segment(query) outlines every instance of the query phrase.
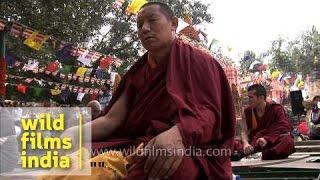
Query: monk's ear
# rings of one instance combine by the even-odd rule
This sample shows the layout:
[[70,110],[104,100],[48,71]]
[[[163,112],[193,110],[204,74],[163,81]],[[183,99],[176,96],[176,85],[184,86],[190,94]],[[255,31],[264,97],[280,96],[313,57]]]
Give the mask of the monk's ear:
[[172,17],[171,20],[172,26],[171,27],[172,29],[171,30],[175,32],[176,32],[176,30],[178,26],[178,18],[176,17]]

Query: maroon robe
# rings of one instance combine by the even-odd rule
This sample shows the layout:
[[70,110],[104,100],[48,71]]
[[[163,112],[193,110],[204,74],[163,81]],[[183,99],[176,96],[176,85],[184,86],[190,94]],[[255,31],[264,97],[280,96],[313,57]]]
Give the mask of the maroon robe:
[[[252,121],[252,108],[250,107],[246,108],[245,111],[246,121],[249,133],[248,136],[249,142],[254,148],[256,152],[262,151],[262,159],[270,159],[268,160],[276,159],[280,159],[288,157],[289,155],[295,152],[293,135],[291,134],[292,128],[290,121],[282,106],[278,104],[267,103],[265,109],[264,115],[260,119],[257,115],[254,109],[254,114],[256,118],[257,122],[257,127],[253,130]],[[257,139],[261,138],[261,137],[265,138],[267,142],[267,146],[262,149],[260,149],[256,143]],[[235,150],[237,150],[243,153],[243,146],[242,142],[237,141],[235,146]]]
[[[107,148],[135,146],[142,142],[146,143],[154,137],[175,125],[179,128],[184,144],[186,148],[191,147],[199,148],[203,152],[210,148],[221,150],[222,149],[232,151],[235,131],[235,113],[231,93],[228,82],[223,70],[217,61],[197,48],[193,47],[178,40],[175,40],[170,53],[168,60],[161,62],[156,69],[151,69],[147,62],[147,54],[137,61],[124,77],[108,107],[105,109],[104,114],[108,112],[112,106],[120,96],[123,91],[127,93],[129,114],[125,123],[113,136],[108,138],[107,142],[92,144],[96,148]],[[231,179],[232,170],[230,160],[230,153],[225,155],[211,157],[207,156],[185,156],[182,161],[178,169],[170,179],[186,179],[190,180],[201,179]],[[143,171],[144,161],[135,166],[132,172],[128,175],[127,179],[145,179],[147,178]]]

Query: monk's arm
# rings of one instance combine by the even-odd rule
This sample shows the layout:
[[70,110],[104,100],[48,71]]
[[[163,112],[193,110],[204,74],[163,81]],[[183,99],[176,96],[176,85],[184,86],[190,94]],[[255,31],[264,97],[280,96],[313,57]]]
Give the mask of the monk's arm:
[[249,144],[248,131],[246,120],[245,113],[243,113],[242,118],[240,121],[241,135],[241,139],[244,145],[245,144]]
[[92,141],[94,141],[101,140],[110,135],[124,123],[127,115],[128,110],[127,107],[127,100],[126,95],[127,94],[123,93],[111,108],[107,114],[96,119],[95,120],[85,124],[83,128],[91,128],[92,130]]

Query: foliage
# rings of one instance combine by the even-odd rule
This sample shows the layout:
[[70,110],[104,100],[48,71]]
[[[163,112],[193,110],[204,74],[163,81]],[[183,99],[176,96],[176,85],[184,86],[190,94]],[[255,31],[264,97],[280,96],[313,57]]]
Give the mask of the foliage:
[[[143,50],[137,36],[135,21],[135,16],[127,15],[125,11],[128,4],[127,0],[120,9],[113,9],[114,0],[56,0],[52,1],[44,0],[1,0],[0,5],[1,9],[0,16],[12,22],[15,21],[26,26],[52,36],[57,40],[62,40],[71,43],[80,47],[86,47],[104,54],[111,54],[126,62],[116,69],[123,75],[141,54]],[[56,51],[59,44],[46,43],[40,51],[33,50],[23,45],[23,39],[7,36],[6,43],[6,53],[14,54],[18,59],[18,61],[26,62],[29,58],[40,60],[40,66],[47,65],[48,62],[56,59]],[[173,9],[177,16],[189,15],[193,20],[193,24],[197,25],[205,21],[211,23],[212,17],[208,11],[208,4],[203,4],[199,1],[175,0],[177,1],[167,1]],[[14,99],[20,99],[24,96],[16,92],[15,88],[8,86],[7,91],[7,97]],[[16,69],[8,69],[8,73],[20,76],[33,77],[34,75],[28,73],[20,72]],[[52,82],[61,82],[56,77],[39,74],[35,76]],[[74,58],[62,62],[63,64],[74,65],[78,65]],[[30,98],[26,100],[42,101],[49,97],[43,96]],[[7,79],[12,83],[18,83],[18,80]],[[69,84],[78,86],[77,82],[69,82]]]
[[288,40],[281,38],[273,41],[271,47],[267,53],[271,58],[271,66],[279,69],[284,72],[301,72],[304,74],[308,74],[312,72],[315,68],[315,64],[318,60],[320,56],[320,34],[314,25],[311,29],[306,31],[294,39],[292,40]]

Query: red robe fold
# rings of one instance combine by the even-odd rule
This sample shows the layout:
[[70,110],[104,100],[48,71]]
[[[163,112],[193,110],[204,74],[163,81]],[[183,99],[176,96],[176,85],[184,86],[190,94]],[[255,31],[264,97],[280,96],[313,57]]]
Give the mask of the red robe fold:
[[0,57],[0,96],[5,96],[6,89],[5,85],[6,79],[6,62],[4,58]]
[[[254,112],[255,116],[257,120],[257,127],[253,130],[252,120],[253,116],[252,115],[252,108],[245,109],[245,113],[247,122],[248,131],[250,132],[248,136],[249,142],[255,149],[255,151],[262,151],[262,159],[279,159],[288,157],[291,154],[295,152],[293,135],[291,133],[293,129],[286,113],[282,106],[278,104],[273,104],[267,103],[265,110],[264,116],[259,119],[255,111]],[[259,149],[256,143],[257,139],[261,138],[261,137],[265,138],[267,142],[267,146],[263,149]],[[235,148],[236,149],[241,152],[243,147],[242,144],[237,144]]]
[[[185,147],[199,148],[203,152],[211,148],[215,150],[215,155],[217,155],[218,149],[227,152],[220,156],[201,156],[184,157],[178,169],[171,179],[231,179],[232,170],[230,160],[230,156],[233,146],[233,142],[235,131],[235,114],[231,92],[229,88],[227,79],[219,63],[210,56],[204,53],[200,50],[175,39],[168,60],[161,62],[156,69],[151,69],[147,62],[147,54],[137,61],[124,77],[108,107],[105,109],[104,114],[108,112],[110,108],[120,96],[123,91],[127,92],[129,113],[125,123],[111,138],[116,138],[116,140],[92,145],[97,148],[126,147],[144,142],[146,143],[152,138],[176,125],[179,129],[182,136]],[[129,174],[128,179],[143,179],[147,177],[143,172],[143,163],[136,165],[133,172]]]

